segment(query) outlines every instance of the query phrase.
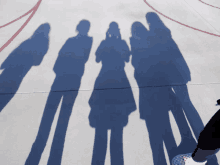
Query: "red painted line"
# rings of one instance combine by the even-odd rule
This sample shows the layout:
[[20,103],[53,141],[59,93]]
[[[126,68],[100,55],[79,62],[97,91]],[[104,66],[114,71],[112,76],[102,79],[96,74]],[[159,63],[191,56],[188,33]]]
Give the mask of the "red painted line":
[[20,17],[2,26],[0,26],[0,28],[2,28],[18,20],[32,12],[32,13],[27,20],[21,27],[8,41],[0,48],[0,52],[10,44],[14,39],[24,28],[28,23],[34,15],[39,7],[40,4],[42,0],[39,0],[37,4],[30,10],[26,13]]
[[167,18],[167,19],[171,19],[170,20],[175,22],[184,26],[192,29],[198,31],[211,35],[218,37],[220,37],[220,35],[214,34],[215,33],[210,33],[206,31],[201,30],[187,25],[177,21],[165,15],[154,8],[145,0],[144,1],[148,6],[161,15]]
[[[22,18],[32,12],[33,12],[27,20],[15,34],[0,48],[0,52],[10,44],[14,39],[24,28],[28,23],[34,15],[39,7],[39,6],[42,1],[43,0],[39,0],[37,4],[30,10],[26,13],[18,18],[2,26],[0,26],[0,28],[2,28],[9,25],[14,22]],[[177,21],[165,15],[158,11],[154,8],[145,0],[144,1],[148,6],[161,15],[172,21],[173,21],[187,27],[204,33],[215,36],[220,37],[220,35],[219,35],[212,33],[211,33],[204,31],[201,30],[187,25]],[[199,1],[201,2],[212,7],[214,7],[220,9],[220,8],[210,5],[200,0]]]
[[215,8],[220,9],[219,7],[213,6],[204,2],[200,0],[199,1],[207,5]]
[[0,26],[0,28],[2,28],[18,20],[32,12],[34,8],[32,8],[32,9],[28,11],[28,12],[16,19],[2,26]]

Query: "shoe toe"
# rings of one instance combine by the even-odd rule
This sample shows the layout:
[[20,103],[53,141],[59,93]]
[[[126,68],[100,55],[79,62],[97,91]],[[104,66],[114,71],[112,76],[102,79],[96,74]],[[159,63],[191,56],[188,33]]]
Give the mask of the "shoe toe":
[[185,161],[186,159],[191,157],[192,153],[187,153],[189,154],[182,154],[175,156],[172,160],[172,165],[185,165]]

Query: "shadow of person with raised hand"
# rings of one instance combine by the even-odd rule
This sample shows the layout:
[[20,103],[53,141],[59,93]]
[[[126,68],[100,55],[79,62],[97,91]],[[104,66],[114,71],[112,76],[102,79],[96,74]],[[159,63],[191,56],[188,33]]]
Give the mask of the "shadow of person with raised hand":
[[44,111],[36,139],[32,146],[31,151],[26,161],[25,165],[38,165],[42,154],[46,145],[49,136],[52,123],[59,104],[62,97],[62,102],[59,116],[53,140],[50,154],[49,159],[47,165],[60,165],[62,160],[62,155],[64,146],[65,138],[69,120],[75,100],[77,96],[81,81],[84,71],[85,64],[88,60],[93,40],[93,38],[88,36],[88,32],[90,28],[90,22],[86,20],[82,20],[77,26],[76,30],[79,32],[77,36],[68,39],[61,49],[53,69],[56,74],[55,79],[50,91]]
[[160,33],[148,31],[141,22],[134,22],[132,26],[132,36],[130,39],[132,54],[132,64],[135,69],[135,78],[139,86],[140,90],[139,102],[140,118],[145,120],[148,129],[153,156],[154,164],[166,164],[163,146],[164,141],[167,150],[170,162],[176,154],[177,148],[170,124],[168,111],[171,110],[179,128],[182,139],[187,139],[191,146],[196,146],[196,143],[191,133],[182,109],[182,107],[179,101],[176,97],[170,85],[170,77],[172,77],[172,70],[169,70],[168,60],[166,54],[163,43],[166,43],[167,38],[171,35],[169,29],[158,29]]
[[4,108],[14,96],[19,88],[20,84],[21,84],[23,79],[29,71],[30,70],[32,66],[39,66],[48,50],[49,44],[49,39],[50,25],[47,23],[40,25],[34,33],[30,38],[26,40],[13,51],[12,52],[2,64],[0,69],[4,69],[0,77],[0,113]]
[[136,106],[132,91],[127,77],[124,69],[125,65],[125,62],[129,62],[130,52],[129,48],[125,41],[121,39],[120,31],[117,23],[112,21],[106,34],[106,39],[102,41],[96,52],[96,63],[102,62],[102,67],[100,72],[96,80],[94,90],[89,101],[91,109],[89,116],[89,121],[91,127],[95,128],[95,137],[94,144],[92,161],[91,165],[104,165],[105,161],[107,146],[107,131],[111,129],[110,148],[111,164],[124,165],[123,150],[123,128],[128,124],[128,118],[129,114],[136,110]]

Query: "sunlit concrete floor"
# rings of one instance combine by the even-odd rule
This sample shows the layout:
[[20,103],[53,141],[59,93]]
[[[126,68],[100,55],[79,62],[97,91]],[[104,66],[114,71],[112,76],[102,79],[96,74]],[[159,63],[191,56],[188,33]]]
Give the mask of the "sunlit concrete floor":
[[[1,143],[0,156],[1,164],[8,165],[24,165],[36,137],[49,93],[55,77],[53,67],[58,56],[59,51],[69,37],[77,36],[77,32],[75,30],[78,23],[83,19],[89,20],[91,26],[88,35],[94,38],[88,61],[85,66],[85,70],[81,82],[80,89],[74,104],[68,126],[62,159],[62,165],[86,165],[91,164],[95,133],[95,129],[90,127],[88,118],[90,111],[90,107],[88,102],[93,90],[95,82],[101,68],[102,63],[96,63],[95,58],[95,53],[102,40],[105,39],[105,35],[110,23],[114,21],[118,23],[121,35],[130,48],[131,26],[136,20],[148,27],[145,16],[149,12],[156,12],[142,0],[95,0],[91,1],[85,0],[78,1],[74,0],[43,0],[35,15],[23,30],[0,54],[0,65],[4,62],[12,51],[32,35],[35,30],[42,24],[48,22],[51,28],[48,51],[40,65],[31,68],[22,81],[17,92],[11,100],[0,113],[0,145]],[[163,23],[170,29],[173,39],[178,46],[191,72],[191,81],[187,84],[190,98],[192,103],[198,112],[204,126],[219,108],[215,106],[216,100],[220,98],[220,68],[219,64],[220,60],[220,38],[215,36],[203,33],[181,25],[158,14]],[[134,77],[134,69],[130,62],[125,65],[125,71],[132,89],[137,108],[129,117],[129,121],[123,132],[124,165],[134,165],[154,164],[153,160],[152,153],[145,121],[140,119],[139,112],[139,89],[136,81]],[[220,10],[206,5],[197,0],[146,0],[150,5],[165,15],[170,17],[180,22],[201,30],[220,35]],[[2,0],[0,7],[0,25],[3,25],[15,19],[26,12],[36,4],[38,0],[14,0],[12,1]],[[0,29],[0,47],[22,26],[22,24],[27,20],[28,16],[6,27]],[[39,165],[46,165],[48,160],[61,105],[61,100],[53,122],[48,141],[41,158]],[[175,120],[171,112],[169,112],[170,121],[177,146],[181,143],[181,137]],[[220,7],[220,1],[212,0],[205,0],[206,3]],[[110,165],[110,152],[108,146],[105,164]],[[167,162],[169,165],[169,159],[164,145],[164,150]],[[220,164],[220,151],[216,155]],[[110,130],[107,135],[110,137]]]

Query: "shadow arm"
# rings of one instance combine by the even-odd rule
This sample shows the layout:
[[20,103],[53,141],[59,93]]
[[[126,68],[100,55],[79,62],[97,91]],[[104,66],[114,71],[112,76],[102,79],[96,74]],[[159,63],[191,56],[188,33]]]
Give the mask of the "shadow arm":
[[54,68],[53,69],[55,73],[58,73],[60,68],[62,68],[62,63],[60,62],[62,57],[63,57],[63,54],[64,56],[67,52],[63,50],[66,50],[68,48],[69,40],[69,38],[62,47],[59,52],[58,55],[57,59],[54,65]]
[[93,41],[93,38],[89,38],[91,39],[89,43],[85,49],[84,48],[85,60],[85,64],[87,62],[90,54]]
[[95,54],[96,56],[96,62],[99,63],[102,59],[102,55],[104,51],[104,46],[105,48],[104,43],[104,41],[102,41]]
[[123,58],[126,60],[124,61],[128,63],[129,61],[129,57],[130,59],[131,52],[128,46],[125,41],[123,41],[122,52],[122,58]]

